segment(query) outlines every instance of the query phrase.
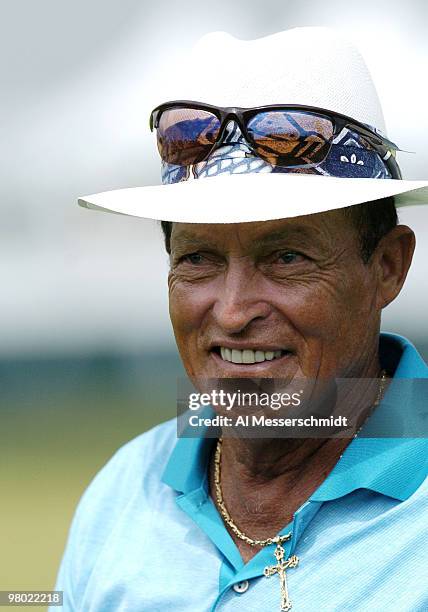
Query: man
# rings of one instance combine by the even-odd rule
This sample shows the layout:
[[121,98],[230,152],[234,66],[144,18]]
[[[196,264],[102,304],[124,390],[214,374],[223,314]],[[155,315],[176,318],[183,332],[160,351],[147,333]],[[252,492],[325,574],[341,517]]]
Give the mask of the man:
[[[250,71],[238,77],[236,67],[219,75],[237,101],[219,106],[190,100],[209,100],[209,84],[197,95],[159,105],[152,113],[151,124],[156,127],[165,183],[178,183],[157,188],[156,204],[142,204],[140,189],[85,197],[86,206],[161,219],[170,262],[169,285],[170,314],[180,355],[190,379],[274,379],[322,381],[333,379],[376,380],[377,389],[357,437],[227,437],[176,437],[176,420],[158,426],[122,447],[91,483],[77,509],[56,587],[64,591],[64,609],[89,611],[138,610],[305,610],[380,610],[389,605],[400,611],[428,610],[428,591],[422,580],[427,559],[427,442],[415,432],[408,438],[362,436],[373,419],[390,422],[398,403],[386,399],[393,381],[428,378],[427,368],[414,347],[402,337],[379,333],[382,309],[398,296],[411,263],[415,242],[411,228],[397,224],[395,204],[426,197],[419,183],[401,180],[393,144],[382,135],[381,111],[367,71],[353,48],[324,29],[311,28],[286,32],[248,43],[225,38],[220,46],[225,57],[241,52]],[[258,57],[290,57],[297,48],[300,53],[295,68],[271,69],[269,82],[248,105],[249,82],[266,84],[266,65],[257,70]],[[215,35],[199,48],[200,55],[219,48]],[[415,404],[409,402],[397,408],[410,417]],[[218,199],[217,211],[205,203]],[[141,188],[153,197],[155,188]],[[225,172],[242,176],[220,177]]]

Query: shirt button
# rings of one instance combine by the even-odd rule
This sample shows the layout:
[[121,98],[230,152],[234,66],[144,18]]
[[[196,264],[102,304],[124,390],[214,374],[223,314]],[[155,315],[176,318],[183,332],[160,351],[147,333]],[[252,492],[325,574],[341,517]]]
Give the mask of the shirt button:
[[233,586],[233,590],[237,593],[243,593],[247,591],[249,587],[249,582],[248,580],[244,580],[234,584]]

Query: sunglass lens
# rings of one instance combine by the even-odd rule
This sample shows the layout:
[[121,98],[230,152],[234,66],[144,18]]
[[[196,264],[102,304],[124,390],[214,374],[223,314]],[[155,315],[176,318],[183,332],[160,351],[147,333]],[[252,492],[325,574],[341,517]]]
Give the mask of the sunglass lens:
[[289,167],[298,167],[318,164],[324,160],[328,153],[333,138],[334,128],[332,120],[327,117],[310,112],[300,111],[273,110],[259,113],[250,119],[247,125],[247,131],[257,154],[273,165]]
[[203,160],[213,145],[219,133],[220,121],[215,115],[207,111],[198,109],[176,107],[164,110],[161,114],[157,130],[157,140],[159,152],[163,160],[171,164],[185,166],[199,162]]

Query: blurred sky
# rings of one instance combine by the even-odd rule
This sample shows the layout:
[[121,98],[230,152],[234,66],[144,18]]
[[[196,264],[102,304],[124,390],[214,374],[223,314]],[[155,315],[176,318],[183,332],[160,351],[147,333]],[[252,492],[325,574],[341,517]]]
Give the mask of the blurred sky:
[[[180,58],[204,32],[223,30],[243,39],[260,37],[294,26],[323,25],[341,28],[357,43],[369,66],[380,94],[390,138],[412,153],[401,154],[400,161],[406,178],[428,178],[428,90],[426,82],[428,58],[428,5],[425,0],[401,2],[378,0],[351,2],[292,0],[217,0],[209,4],[189,0],[156,2],[141,0],[0,0],[2,17],[0,27],[1,120],[0,201],[0,274],[2,281],[0,304],[0,356],[36,355],[107,350],[130,352],[172,346],[173,338],[168,316],[166,286],[167,262],[158,225],[154,222],[83,210],[76,206],[76,196],[121,187],[160,183],[159,166],[154,137],[148,129],[148,113],[158,100],[166,79],[192,68],[180,62]],[[418,243],[415,261],[401,297],[385,311],[384,328],[406,334],[418,342],[428,342],[426,316],[428,296],[427,263],[428,208],[408,209],[400,218],[415,228]],[[207,58],[207,66],[215,66],[215,58]]]

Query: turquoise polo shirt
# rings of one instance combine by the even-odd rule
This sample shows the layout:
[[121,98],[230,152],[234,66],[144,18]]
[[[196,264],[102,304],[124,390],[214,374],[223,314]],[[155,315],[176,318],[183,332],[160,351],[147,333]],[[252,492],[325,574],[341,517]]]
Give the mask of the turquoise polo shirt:
[[[139,436],[119,449],[88,487],[78,505],[73,519],[55,588],[64,592],[63,610],[89,612],[228,611],[267,612],[280,610],[279,576],[265,577],[262,570],[273,562],[273,547],[262,548],[249,562],[244,563],[209,495],[207,467],[214,440],[199,438],[177,438],[175,418]],[[352,441],[326,479],[294,515],[293,519],[280,533],[292,532],[292,539],[285,544],[286,555],[297,554],[300,560],[299,567],[286,571],[290,598],[296,612],[342,612],[346,610],[373,612],[389,609],[399,612],[428,612],[428,582],[425,577],[428,563],[428,440],[424,438],[358,438]],[[402,337],[382,333],[380,341],[381,364],[398,378],[428,378],[428,368],[412,344]],[[388,402],[382,402],[375,413],[388,409]],[[412,407],[404,404],[400,410],[408,412]]]

